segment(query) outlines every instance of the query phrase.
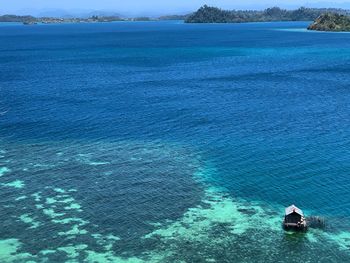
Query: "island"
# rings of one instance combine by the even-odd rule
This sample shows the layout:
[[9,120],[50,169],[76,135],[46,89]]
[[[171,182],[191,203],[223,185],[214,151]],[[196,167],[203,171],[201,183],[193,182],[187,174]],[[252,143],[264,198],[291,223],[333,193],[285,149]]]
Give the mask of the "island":
[[162,20],[186,20],[189,16],[189,14],[184,14],[186,15],[167,15],[161,16],[157,19]]
[[262,22],[285,21],[313,21],[323,13],[338,14],[345,15],[350,14],[348,10],[341,9],[323,8],[309,8],[301,7],[295,10],[288,10],[277,7],[268,8],[264,10],[223,10],[216,7],[212,7],[204,5],[195,12],[187,17],[185,21],[187,23],[231,23],[254,22]]
[[37,18],[34,17],[29,15],[25,16],[11,15],[1,15],[0,18],[0,22],[14,22],[31,23],[35,23],[37,22]]
[[334,31],[338,32],[343,31],[350,31],[350,18],[349,16],[331,13],[327,13],[320,15],[310,26],[309,24],[308,30],[325,31]]
[[186,16],[174,15],[168,16],[164,16],[157,18],[145,17],[123,18],[116,16],[96,16],[96,15],[85,18],[77,17],[68,18],[52,17],[37,17],[26,15],[28,16],[6,15],[2,15],[0,18],[0,22],[17,22],[22,23],[25,25],[46,24],[72,23],[93,23],[104,22],[127,21],[147,21],[170,20],[183,20]]
[[174,20],[184,20],[190,15],[171,15],[161,16],[156,18],[150,17],[128,17],[124,18],[119,16],[111,15],[110,16],[102,15],[103,16],[94,15],[87,17],[36,17],[29,15],[22,16],[16,15],[0,15],[0,22],[17,22],[22,23],[25,25],[46,24],[72,23],[91,23],[104,22],[127,21],[151,21]]
[[1,16],[0,17],[0,22],[18,22],[22,23],[26,25],[31,25],[39,23],[47,24],[66,23],[76,23],[107,22],[120,21],[125,20],[121,18],[116,16],[93,16],[86,18],[68,18],[46,17],[36,17],[28,15],[27,16],[7,15],[3,15]]

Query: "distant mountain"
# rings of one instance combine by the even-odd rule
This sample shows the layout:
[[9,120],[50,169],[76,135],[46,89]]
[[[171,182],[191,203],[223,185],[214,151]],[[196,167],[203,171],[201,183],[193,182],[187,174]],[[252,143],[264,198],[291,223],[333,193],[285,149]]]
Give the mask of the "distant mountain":
[[119,13],[114,11],[104,10],[97,10],[75,9],[68,10],[62,9],[56,9],[50,8],[48,9],[24,9],[18,10],[15,14],[15,15],[20,16],[30,15],[36,17],[45,17],[66,18],[86,18],[94,16],[105,17],[114,17],[119,16],[117,17],[123,16]]
[[71,18],[75,16],[75,14],[71,12],[61,9],[44,9],[40,10],[36,11],[38,12],[33,12],[35,17],[52,17],[67,18]]
[[348,16],[331,13],[327,13],[320,15],[308,28],[309,30],[326,31],[350,31],[350,17]]
[[110,11],[100,10],[96,10],[86,13],[81,13],[79,17],[90,17],[94,16],[103,17],[122,17],[122,15],[116,12]]
[[318,8],[308,8],[302,7],[298,9],[294,10],[288,10],[277,7],[268,8],[262,11],[250,10],[224,10],[214,7],[210,7],[205,5],[189,16],[184,22],[191,23],[229,23],[252,22],[284,21],[312,21],[324,13],[349,14],[349,10],[340,9]]

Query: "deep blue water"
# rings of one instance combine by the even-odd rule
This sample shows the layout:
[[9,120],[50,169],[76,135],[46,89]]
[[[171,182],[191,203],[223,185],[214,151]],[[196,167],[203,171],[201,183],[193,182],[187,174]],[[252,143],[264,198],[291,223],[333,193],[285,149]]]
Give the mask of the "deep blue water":
[[[311,262],[350,262],[350,192],[350,34],[309,32],[304,30],[309,22],[226,24],[201,25],[172,22],[132,22],[22,26],[5,24],[0,26],[0,223],[0,260],[13,262],[26,260],[58,262],[69,260],[80,262],[112,262],[135,261],[174,262],[182,260],[186,262],[295,262],[302,259]],[[318,215],[326,218],[327,226],[324,230],[312,229],[306,234],[285,234],[280,226],[284,205],[297,204],[308,215]]]

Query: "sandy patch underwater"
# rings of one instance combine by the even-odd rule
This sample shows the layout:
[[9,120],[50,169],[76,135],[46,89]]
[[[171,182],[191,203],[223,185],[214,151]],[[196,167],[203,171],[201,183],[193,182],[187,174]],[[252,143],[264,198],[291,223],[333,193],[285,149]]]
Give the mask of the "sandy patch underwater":
[[2,169],[0,184],[1,188],[1,208],[0,219],[2,223],[0,255],[1,261],[31,260],[38,261],[64,261],[71,258],[77,261],[89,260],[93,257],[114,256],[129,254],[142,254],[145,245],[141,238],[155,228],[150,222],[159,222],[180,217],[187,209],[199,202],[203,193],[202,187],[191,176],[200,162],[196,156],[183,146],[158,142],[129,141],[116,143],[72,142],[58,143],[52,142],[12,144],[2,143],[3,155],[0,160]]
[[[349,232],[311,230],[305,234],[292,234],[283,232],[280,225],[283,208],[279,205],[241,199],[230,195],[224,189],[211,185],[210,181],[217,173],[216,168],[190,147],[173,143],[128,141],[112,143],[92,142],[2,144],[1,167],[6,167],[0,178],[1,188],[1,220],[0,261],[5,262],[20,262],[24,261],[43,262],[172,262],[176,261],[191,262],[196,261],[219,262],[225,261],[250,262],[259,255],[266,262],[280,262],[300,260],[316,263],[315,253],[326,260],[349,259]],[[337,251],[336,257],[330,252]]]

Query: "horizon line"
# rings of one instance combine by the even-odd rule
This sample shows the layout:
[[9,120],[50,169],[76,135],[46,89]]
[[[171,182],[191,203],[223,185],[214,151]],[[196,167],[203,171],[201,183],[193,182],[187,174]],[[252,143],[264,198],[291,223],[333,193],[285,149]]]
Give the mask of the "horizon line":
[[[58,13],[61,12],[61,14],[54,15],[50,15],[47,17],[55,17],[59,18],[68,17],[74,17],[78,18],[81,16],[88,16],[86,15],[95,16],[93,15],[102,16],[117,16],[121,18],[128,18],[145,17],[154,18],[164,16],[169,16],[176,15],[180,16],[187,15],[191,14],[195,12],[200,8],[204,6],[214,7],[218,8],[222,10],[231,11],[263,11],[269,8],[279,8],[283,10],[297,10],[301,8],[316,9],[333,9],[350,10],[350,7],[346,8],[342,7],[318,7],[308,6],[304,5],[287,8],[276,5],[272,5],[268,7],[260,8],[237,8],[231,9],[221,8],[217,6],[204,4],[194,10],[190,11],[174,11],[174,13],[167,12],[155,14],[148,14],[148,15],[141,13],[132,15],[121,12],[116,10],[98,9],[78,9],[74,8],[70,9],[50,8],[38,9],[34,9],[25,13],[25,10],[14,12],[4,12],[0,10],[0,16],[10,15],[21,16],[32,16],[38,18],[45,17],[45,13],[56,12]],[[102,14],[97,14],[100,12]]]

